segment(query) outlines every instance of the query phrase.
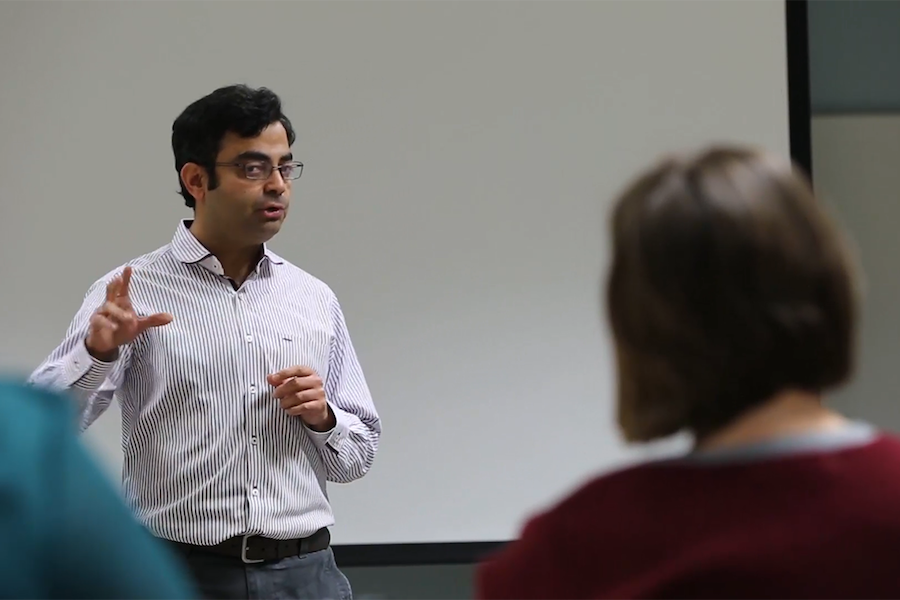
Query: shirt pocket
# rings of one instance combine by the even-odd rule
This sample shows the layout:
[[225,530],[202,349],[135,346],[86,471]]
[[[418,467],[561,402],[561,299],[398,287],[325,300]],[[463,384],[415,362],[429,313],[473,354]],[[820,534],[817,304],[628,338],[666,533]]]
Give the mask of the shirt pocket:
[[265,350],[268,373],[274,373],[290,367],[303,366],[311,368],[325,381],[327,377],[332,344],[332,333],[323,326],[307,322],[301,319],[289,319],[281,323],[273,324],[265,334]]

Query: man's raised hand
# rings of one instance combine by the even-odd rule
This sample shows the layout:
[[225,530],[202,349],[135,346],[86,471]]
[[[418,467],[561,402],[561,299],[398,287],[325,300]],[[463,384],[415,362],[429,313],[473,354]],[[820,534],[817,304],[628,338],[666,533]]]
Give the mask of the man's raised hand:
[[128,265],[122,273],[110,282],[107,286],[105,303],[91,316],[88,334],[85,343],[88,352],[97,360],[112,361],[118,357],[118,349],[121,345],[130,343],[139,335],[148,328],[162,326],[172,321],[173,317],[167,313],[158,313],[147,316],[137,316],[129,298],[129,286],[132,270]]

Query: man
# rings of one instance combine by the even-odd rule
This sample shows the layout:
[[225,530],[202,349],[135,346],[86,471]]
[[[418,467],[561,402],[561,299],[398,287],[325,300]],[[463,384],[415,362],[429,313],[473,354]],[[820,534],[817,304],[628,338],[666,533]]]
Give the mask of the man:
[[0,491],[4,500],[0,507],[0,536],[7,541],[0,550],[0,598],[122,599],[129,598],[179,599],[194,598],[187,574],[166,549],[135,521],[133,515],[81,444],[71,425],[71,407],[67,398],[12,382],[1,382],[0,387]]
[[326,481],[347,483],[361,477],[371,468],[382,429],[336,297],[326,285],[271,251],[265,244],[280,230],[289,210],[291,184],[303,170],[290,151],[296,135],[275,93],[239,85],[221,88],[188,106],[173,124],[172,144],[183,197],[195,216],[178,224],[172,242],[99,279],[90,289],[63,342],[34,373],[32,382],[68,389],[78,397],[82,429],[90,425],[117,395],[123,412],[124,489],[151,532],[180,546],[203,594],[216,598],[350,598],[349,583],[334,564],[328,529],[334,521],[326,493]]

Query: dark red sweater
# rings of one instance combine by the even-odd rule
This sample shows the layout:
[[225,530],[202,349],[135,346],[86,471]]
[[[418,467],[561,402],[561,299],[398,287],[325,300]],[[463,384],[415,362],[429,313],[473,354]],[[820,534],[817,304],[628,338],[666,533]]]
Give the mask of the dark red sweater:
[[883,435],[863,445],[836,451],[792,455],[742,463],[706,464],[672,460],[632,468],[592,481],[553,509],[529,521],[521,537],[479,568],[476,583],[476,597],[489,598],[900,598],[900,439]]

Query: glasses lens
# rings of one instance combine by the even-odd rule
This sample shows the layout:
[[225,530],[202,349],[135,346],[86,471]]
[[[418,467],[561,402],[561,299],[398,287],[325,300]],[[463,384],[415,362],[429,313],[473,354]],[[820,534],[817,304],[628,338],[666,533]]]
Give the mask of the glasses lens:
[[302,172],[302,163],[295,162],[282,165],[279,168],[284,179],[296,180],[301,176]]
[[262,180],[267,179],[271,174],[271,168],[267,163],[259,162],[247,162],[242,165],[243,167],[245,178],[252,180]]

